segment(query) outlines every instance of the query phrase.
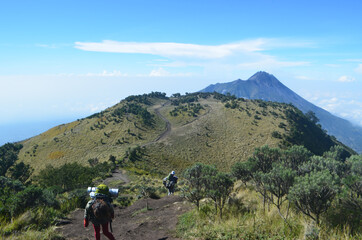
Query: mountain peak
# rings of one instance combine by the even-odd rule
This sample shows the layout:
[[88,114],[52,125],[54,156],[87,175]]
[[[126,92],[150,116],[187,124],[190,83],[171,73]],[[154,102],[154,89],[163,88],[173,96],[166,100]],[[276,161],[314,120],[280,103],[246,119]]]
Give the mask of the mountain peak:
[[270,101],[286,103],[291,103],[305,113],[309,111],[314,112],[319,119],[321,126],[331,134],[335,136],[338,140],[351,147],[357,151],[362,153],[362,128],[353,125],[346,120],[342,119],[331,114],[325,110],[314,105],[301,97],[286,86],[275,77],[273,75],[263,71],[261,71],[256,73],[247,80],[236,80],[232,82],[213,85],[201,90],[201,92],[218,92],[224,94],[229,93],[238,97],[249,99],[261,99],[266,101]]
[[274,77],[274,75],[268,73],[263,71],[259,71],[249,78],[247,81],[250,81],[255,82],[259,84],[267,85],[272,86],[270,85],[280,84],[279,80],[278,79]]

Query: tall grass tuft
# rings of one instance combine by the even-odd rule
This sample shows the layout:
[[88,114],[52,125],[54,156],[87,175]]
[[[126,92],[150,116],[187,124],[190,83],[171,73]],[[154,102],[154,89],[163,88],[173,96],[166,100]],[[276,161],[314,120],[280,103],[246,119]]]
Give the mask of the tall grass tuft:
[[[8,237],[4,239],[13,240],[65,240],[65,238],[55,231],[55,227],[51,227],[53,228],[49,228],[42,231],[33,230],[29,230],[22,232],[17,235],[13,235],[9,237]],[[0,238],[3,239],[2,237],[0,234]]]

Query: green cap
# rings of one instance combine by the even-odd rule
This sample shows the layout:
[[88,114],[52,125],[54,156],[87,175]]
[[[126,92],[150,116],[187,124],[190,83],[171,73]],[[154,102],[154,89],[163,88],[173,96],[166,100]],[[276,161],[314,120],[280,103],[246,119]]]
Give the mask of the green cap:
[[108,186],[104,184],[99,184],[101,185],[97,186],[97,188],[95,192],[96,194],[100,194],[109,195],[109,190]]

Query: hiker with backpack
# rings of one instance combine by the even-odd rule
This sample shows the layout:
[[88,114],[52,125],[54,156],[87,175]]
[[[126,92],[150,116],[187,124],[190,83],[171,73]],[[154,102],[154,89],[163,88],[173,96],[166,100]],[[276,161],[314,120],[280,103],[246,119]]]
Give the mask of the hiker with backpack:
[[163,179],[163,183],[164,185],[168,190],[168,195],[172,195],[173,194],[175,190],[175,186],[177,182],[178,178],[175,175],[175,171],[171,171],[171,172],[167,177]]
[[109,233],[108,226],[110,222],[110,225],[114,216],[114,210],[111,204],[111,200],[112,201],[108,186],[104,184],[100,184],[97,188],[95,192],[95,197],[88,202],[85,209],[84,216],[84,227],[88,227],[90,221],[92,222],[95,236],[96,240],[100,240],[100,229],[102,225],[102,232],[107,238],[111,240],[115,240],[113,235],[110,231]]

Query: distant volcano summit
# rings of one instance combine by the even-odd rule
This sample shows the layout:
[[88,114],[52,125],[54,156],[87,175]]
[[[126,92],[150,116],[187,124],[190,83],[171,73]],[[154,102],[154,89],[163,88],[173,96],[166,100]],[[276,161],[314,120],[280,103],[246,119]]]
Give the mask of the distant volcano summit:
[[249,99],[260,99],[268,101],[273,101],[277,102],[290,103],[299,102],[297,101],[305,100],[296,94],[291,90],[284,85],[276,78],[272,75],[268,73],[264,72],[258,72],[247,80],[241,80],[239,79],[230,83],[226,83],[211,85],[200,91],[203,92],[214,92],[214,91],[225,94],[229,93],[238,97],[241,97]]
[[286,103],[291,103],[305,113],[309,111],[313,111],[319,119],[322,126],[330,135],[334,135],[338,140],[360,153],[362,152],[362,127],[352,125],[349,121],[333,115],[327,111],[309,102],[294,92],[283,84],[275,77],[273,75],[266,72],[261,71],[256,73],[247,80],[243,80],[239,79],[231,82],[212,84],[199,92],[216,92],[224,94],[230,93],[230,94],[240,98],[240,97],[248,99],[261,99],[266,101],[270,101]]

